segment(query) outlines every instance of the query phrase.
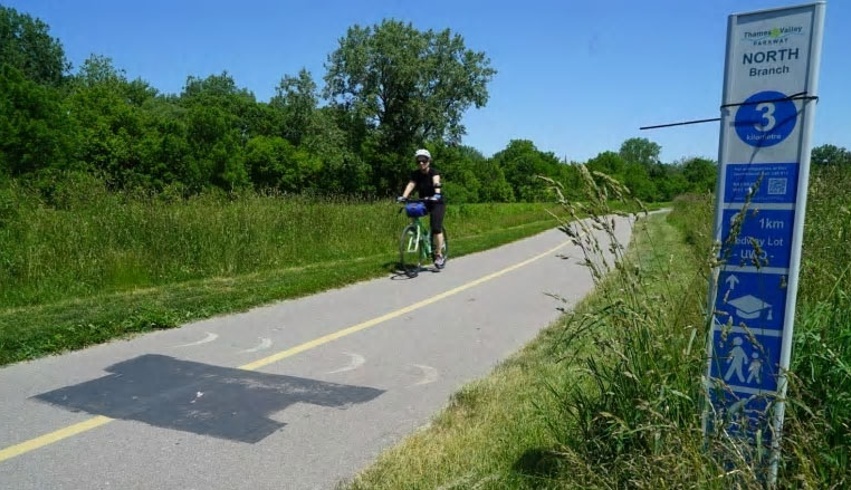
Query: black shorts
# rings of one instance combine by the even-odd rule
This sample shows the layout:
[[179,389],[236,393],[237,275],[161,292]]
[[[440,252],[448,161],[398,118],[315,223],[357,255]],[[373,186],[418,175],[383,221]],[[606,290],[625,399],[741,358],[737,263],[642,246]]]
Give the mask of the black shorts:
[[442,201],[427,201],[426,205],[429,211],[430,217],[430,226],[432,234],[438,234],[443,232],[443,220],[445,212],[445,203]]

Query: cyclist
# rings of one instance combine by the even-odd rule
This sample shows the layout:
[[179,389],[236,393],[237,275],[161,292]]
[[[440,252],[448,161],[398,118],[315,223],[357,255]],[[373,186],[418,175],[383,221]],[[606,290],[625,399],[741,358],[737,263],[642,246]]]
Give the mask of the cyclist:
[[406,200],[413,190],[416,189],[420,199],[424,200],[430,215],[430,227],[432,231],[434,256],[433,258],[435,266],[439,269],[443,268],[445,261],[442,253],[444,241],[442,225],[445,211],[445,204],[442,198],[440,172],[435,168],[431,166],[432,160],[430,152],[426,149],[417,149],[415,156],[418,168],[411,172],[409,181],[401,196],[396,199],[400,202]]

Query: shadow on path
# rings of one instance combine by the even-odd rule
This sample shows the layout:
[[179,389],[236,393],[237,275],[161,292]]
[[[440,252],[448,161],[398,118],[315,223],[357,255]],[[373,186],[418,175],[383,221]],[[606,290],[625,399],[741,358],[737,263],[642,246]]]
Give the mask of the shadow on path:
[[337,384],[283,375],[268,374],[181,360],[161,355],[145,355],[110,366],[107,370],[112,374],[90,381],[37,395],[38,400],[73,410],[119,419],[140,421],[154,426],[247,443],[257,443],[286,425],[268,418],[269,414],[277,412],[295,403],[305,403],[328,407],[343,408],[373,400],[385,391],[374,388]]

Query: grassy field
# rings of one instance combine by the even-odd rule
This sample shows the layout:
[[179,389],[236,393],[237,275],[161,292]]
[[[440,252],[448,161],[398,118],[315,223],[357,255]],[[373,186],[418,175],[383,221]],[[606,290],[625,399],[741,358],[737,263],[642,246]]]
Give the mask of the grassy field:
[[[278,196],[207,194],[187,200],[161,195],[153,196],[109,193],[96,181],[80,178],[65,183],[46,199],[11,182],[0,188],[0,365],[106,341],[130,333],[173,327],[198,318],[241,310],[272,301],[300,296],[393,272],[396,266],[399,235],[407,219],[394,202]],[[452,258],[520,239],[559,225],[551,213],[566,215],[555,203],[471,204],[450,205],[445,218]]]
[[[683,488],[765,488],[755,471],[735,452],[742,447],[723,437],[710,440],[712,449],[735,455],[726,467],[706,452],[700,418],[706,335],[705,306],[712,241],[710,231],[713,202],[709,197],[689,196],[677,200],[669,216],[654,216],[636,228],[633,244],[621,267],[604,276],[595,293],[558,322],[543,330],[535,341],[496,368],[489,376],[469,384],[450,398],[448,405],[427,427],[386,452],[346,489],[442,489]],[[851,225],[851,169],[814,169],[811,185],[790,386],[784,429],[783,460],[778,473],[778,488],[847,488],[851,482],[851,355],[851,250],[845,242]]]

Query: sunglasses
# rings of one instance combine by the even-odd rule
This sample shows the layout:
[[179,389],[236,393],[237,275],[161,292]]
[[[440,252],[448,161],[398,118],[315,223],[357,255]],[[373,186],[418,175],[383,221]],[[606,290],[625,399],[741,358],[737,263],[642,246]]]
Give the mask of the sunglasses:
[[422,158],[418,158],[417,161],[419,163],[427,163],[428,161],[428,159]]

